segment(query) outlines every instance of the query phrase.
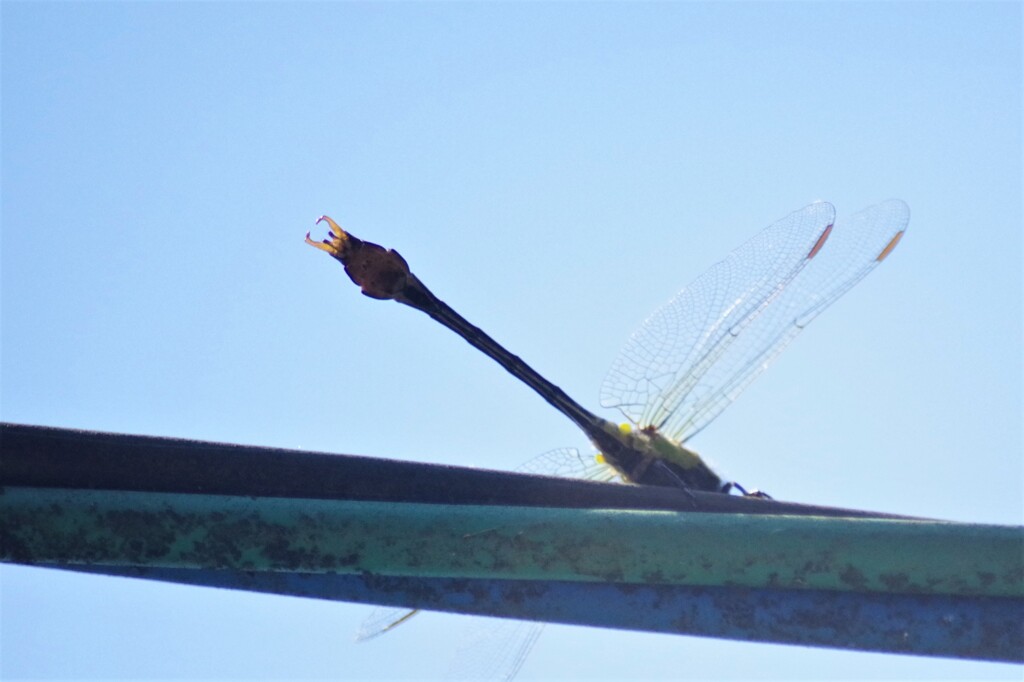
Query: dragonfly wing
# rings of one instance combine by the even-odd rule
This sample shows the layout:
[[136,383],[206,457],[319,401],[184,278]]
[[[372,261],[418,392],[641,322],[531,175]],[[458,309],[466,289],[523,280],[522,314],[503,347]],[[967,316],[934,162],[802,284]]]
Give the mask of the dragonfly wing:
[[909,223],[910,209],[903,200],[892,199],[865,209],[841,221],[838,230],[819,258],[814,261],[795,283],[793,298],[795,308],[801,311],[793,323],[802,330],[820,313],[865,277],[886,258],[897,245]]
[[680,441],[690,439],[717,417],[781,352],[814,318],[872,271],[893,250],[909,223],[909,209],[903,201],[890,200],[864,210],[836,224],[827,244],[765,309],[743,329],[701,380],[704,391],[687,405],[679,405],[663,429],[666,434]]
[[512,680],[521,668],[542,631],[544,623],[538,622],[490,618],[473,618],[470,625],[472,629],[455,655],[446,674],[446,679],[471,680]]
[[557,477],[579,479],[601,482],[615,482],[620,481],[618,473],[609,465],[604,463],[594,456],[588,456],[584,455],[574,448],[558,448],[544,453],[524,463],[516,468],[516,472]]
[[364,642],[386,633],[404,623],[418,613],[419,609],[408,609],[392,607],[376,607],[362,623],[355,637],[355,642]]
[[[449,665],[446,679],[511,680],[522,666],[543,629],[543,623],[539,622],[480,617],[467,617],[465,631],[461,637],[462,642]],[[356,638],[356,642],[363,642],[386,633],[404,622],[421,611],[386,607],[381,607],[374,610],[363,624]]]
[[869,208],[836,224],[820,252],[815,250],[793,277],[756,307],[756,313],[730,329],[706,355],[715,359],[706,366],[687,366],[679,374],[678,383],[685,387],[685,391],[670,390],[670,403],[661,408],[669,413],[659,424],[665,434],[682,441],[692,437],[719,415],[778,355],[814,318],[874,269],[893,249],[906,228],[909,218],[909,208],[900,200],[891,200]]
[[663,428],[672,416],[707,393],[703,378],[751,321],[757,318],[799,272],[827,238],[835,216],[834,206],[823,201],[794,212],[768,227],[709,269],[648,318],[629,340],[612,366],[601,389],[601,404],[606,407],[616,407],[636,425]]

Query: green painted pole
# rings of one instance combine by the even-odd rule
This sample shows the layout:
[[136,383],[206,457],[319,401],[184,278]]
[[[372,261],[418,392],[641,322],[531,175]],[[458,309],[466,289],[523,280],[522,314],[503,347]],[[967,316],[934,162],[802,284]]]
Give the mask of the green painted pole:
[[43,488],[7,487],[0,496],[0,559],[25,564],[49,564],[384,574],[398,576],[538,580],[1004,597],[1024,597],[1024,528],[913,520],[863,519],[672,512],[449,505]]

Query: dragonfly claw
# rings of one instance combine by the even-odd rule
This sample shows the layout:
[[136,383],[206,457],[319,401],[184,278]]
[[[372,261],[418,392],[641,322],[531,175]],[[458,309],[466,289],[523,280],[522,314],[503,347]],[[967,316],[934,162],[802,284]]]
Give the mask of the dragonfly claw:
[[325,239],[319,242],[312,240],[308,231],[305,240],[306,243],[327,253],[334,257],[339,259],[343,258],[349,242],[349,237],[339,225],[329,217],[325,215],[317,219],[316,224],[319,225],[321,221],[326,221],[331,229],[328,231],[329,239]]
[[345,232],[335,221],[325,215],[317,219],[317,224],[325,220],[331,228],[328,232],[329,238],[318,242],[312,239],[308,232],[305,239],[306,243],[329,254],[344,265],[346,272],[353,281],[361,287],[362,293],[372,298],[402,300],[409,286],[418,282],[409,269],[404,259],[396,252],[366,241]]

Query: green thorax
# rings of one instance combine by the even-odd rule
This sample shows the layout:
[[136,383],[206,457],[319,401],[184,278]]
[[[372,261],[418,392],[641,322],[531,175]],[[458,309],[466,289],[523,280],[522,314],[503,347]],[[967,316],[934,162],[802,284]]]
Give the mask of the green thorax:
[[666,469],[687,488],[709,492],[728,492],[730,486],[711,470],[697,453],[662,435],[653,427],[646,427],[635,431],[628,423],[620,426],[605,420],[600,420],[598,430],[589,434],[606,462],[616,470],[627,482],[639,484],[657,483],[651,467],[662,472]]

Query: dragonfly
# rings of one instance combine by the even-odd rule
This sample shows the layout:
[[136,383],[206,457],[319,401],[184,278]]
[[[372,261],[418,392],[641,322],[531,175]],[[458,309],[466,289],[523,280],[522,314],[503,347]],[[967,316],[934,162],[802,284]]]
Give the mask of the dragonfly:
[[[911,212],[902,200],[890,199],[836,222],[835,208],[828,202],[814,202],[769,225],[689,284],[647,318],[623,347],[600,388],[601,406],[618,409],[628,422],[622,426],[594,415],[439,299],[414,275],[398,252],[353,237],[325,215],[319,218],[330,226],[328,238],[315,242],[307,232],[306,242],[341,261],[350,277],[368,297],[395,300],[428,314],[504,367],[581,428],[600,454],[589,461],[573,448],[550,452],[520,468],[530,472],[676,487],[687,493],[739,494],[768,497],[719,476],[687,443],[718,417],[816,317],[889,257],[905,233]],[[512,680],[540,632],[541,623],[525,623],[515,637],[519,644],[503,644],[486,671],[472,671],[469,676]],[[366,623],[359,637],[367,639],[390,630],[409,619],[415,611],[384,611]]]

